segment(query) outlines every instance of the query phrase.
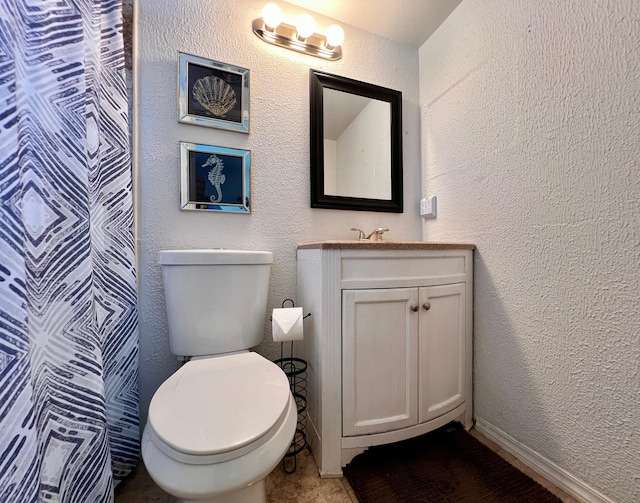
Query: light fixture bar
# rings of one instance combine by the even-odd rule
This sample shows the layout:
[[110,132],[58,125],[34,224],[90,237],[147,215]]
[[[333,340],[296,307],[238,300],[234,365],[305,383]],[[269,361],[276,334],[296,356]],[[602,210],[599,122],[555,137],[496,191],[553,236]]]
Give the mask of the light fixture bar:
[[342,51],[341,46],[332,47],[327,44],[327,40],[325,36],[315,33],[304,39],[299,39],[296,27],[285,23],[280,23],[275,29],[269,29],[262,18],[253,20],[253,31],[259,38],[268,43],[310,55],[328,60],[337,60],[342,58]]

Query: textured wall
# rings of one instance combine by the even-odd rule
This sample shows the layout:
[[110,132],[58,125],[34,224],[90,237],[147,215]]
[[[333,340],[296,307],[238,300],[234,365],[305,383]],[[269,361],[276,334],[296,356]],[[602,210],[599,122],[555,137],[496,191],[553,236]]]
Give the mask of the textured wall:
[[424,222],[423,238],[430,240],[461,240],[475,242],[475,413],[618,502],[640,502],[640,140],[640,3],[635,0],[598,1],[465,0],[420,50],[420,97],[422,117],[423,190],[438,197],[438,218]]
[[[389,239],[420,239],[420,224],[417,210],[420,193],[420,109],[418,101],[418,50],[345,25],[344,58],[337,62],[328,62],[268,45],[258,39],[251,31],[252,20],[259,17],[264,1],[252,0],[138,0],[136,69],[138,92],[138,211],[140,315],[140,371],[141,415],[144,422],[149,400],[162,381],[175,370],[177,364],[169,349],[161,273],[155,259],[159,249],[211,247],[270,250],[274,252],[269,308],[278,307],[283,299],[296,296],[296,246],[300,243],[315,240],[352,237],[351,226],[370,230],[379,226],[390,228]],[[309,67],[403,91],[404,122],[405,214],[397,214],[311,209],[309,185]],[[177,51],[185,52],[250,69],[251,99],[251,131],[249,135],[177,123]],[[179,211],[179,140],[252,150],[251,194],[252,215],[229,215],[217,213]],[[271,330],[265,323],[265,342],[258,350],[269,357],[279,356],[279,347],[269,342]],[[329,20],[317,18],[318,23],[326,28]],[[300,13],[292,5],[285,13]]]

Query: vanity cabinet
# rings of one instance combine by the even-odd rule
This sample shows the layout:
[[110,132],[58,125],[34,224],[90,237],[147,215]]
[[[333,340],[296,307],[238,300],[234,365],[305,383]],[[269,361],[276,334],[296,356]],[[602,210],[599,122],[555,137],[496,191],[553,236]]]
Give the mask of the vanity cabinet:
[[298,248],[298,301],[311,316],[305,320],[305,336],[297,348],[308,364],[307,403],[308,435],[321,476],[340,476],[343,467],[356,455],[370,446],[402,440],[428,432],[456,419],[469,429],[472,421],[471,387],[472,367],[472,275],[473,245],[414,242],[391,242],[330,241],[303,245]]
[[453,410],[464,402],[465,350],[465,296],[464,283],[421,288],[352,290],[343,290],[342,373],[342,435],[346,437],[391,431],[425,422]]

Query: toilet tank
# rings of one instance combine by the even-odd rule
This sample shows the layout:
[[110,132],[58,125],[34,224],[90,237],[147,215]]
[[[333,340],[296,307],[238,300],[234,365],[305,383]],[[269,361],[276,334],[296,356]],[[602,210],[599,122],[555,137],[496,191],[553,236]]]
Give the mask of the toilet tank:
[[199,356],[231,352],[251,348],[262,342],[267,312],[267,302],[272,256],[272,252],[217,249],[202,249],[198,250],[167,250],[158,252],[158,261],[162,268],[169,330],[170,345],[172,353],[183,356]]

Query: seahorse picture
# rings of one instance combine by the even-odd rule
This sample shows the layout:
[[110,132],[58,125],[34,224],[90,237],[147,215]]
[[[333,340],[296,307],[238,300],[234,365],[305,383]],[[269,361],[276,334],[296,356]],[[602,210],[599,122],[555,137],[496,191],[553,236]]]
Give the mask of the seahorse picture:
[[223,161],[215,155],[211,155],[202,166],[204,168],[211,166],[212,167],[208,174],[207,178],[217,192],[217,196],[213,195],[209,196],[210,202],[218,202],[222,201],[222,186],[226,180],[226,176],[222,172],[224,165]]
[[181,204],[182,209],[188,209],[235,212],[250,212],[249,203],[250,181],[250,151],[230,148],[181,142],[182,178]]

